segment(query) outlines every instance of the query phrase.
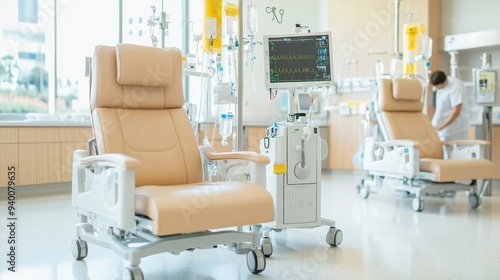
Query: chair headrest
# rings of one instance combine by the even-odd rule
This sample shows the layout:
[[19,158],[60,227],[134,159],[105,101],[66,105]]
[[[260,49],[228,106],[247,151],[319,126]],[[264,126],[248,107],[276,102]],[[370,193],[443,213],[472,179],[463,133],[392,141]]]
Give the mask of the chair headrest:
[[172,80],[172,61],[169,53],[165,49],[150,47],[140,46],[129,44],[118,44],[116,48],[117,74],[117,83],[124,85],[157,86],[167,86],[171,84]]
[[423,107],[422,97],[423,89],[421,82],[415,79],[401,78],[387,79],[389,78],[382,78],[378,80],[378,106],[381,111],[392,111],[399,112],[403,111],[416,112],[422,111]]
[[415,79],[411,79],[395,78],[393,81],[393,95],[394,99],[399,100],[421,100],[422,96],[422,87],[419,81]]

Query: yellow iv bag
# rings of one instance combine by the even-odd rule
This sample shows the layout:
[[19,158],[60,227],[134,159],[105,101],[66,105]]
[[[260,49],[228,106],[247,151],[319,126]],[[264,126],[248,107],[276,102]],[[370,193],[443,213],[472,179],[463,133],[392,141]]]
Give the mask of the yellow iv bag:
[[[206,52],[220,53],[221,51],[222,40],[221,36],[222,24],[222,0],[205,0],[205,8],[204,29],[204,33],[203,50]],[[210,44],[212,40],[212,45]]]
[[425,32],[425,28],[423,24],[417,23],[408,23],[404,25],[405,38],[404,36],[404,51],[403,56],[404,74],[409,75],[416,75],[416,65],[415,63],[417,55],[417,47],[418,35]]

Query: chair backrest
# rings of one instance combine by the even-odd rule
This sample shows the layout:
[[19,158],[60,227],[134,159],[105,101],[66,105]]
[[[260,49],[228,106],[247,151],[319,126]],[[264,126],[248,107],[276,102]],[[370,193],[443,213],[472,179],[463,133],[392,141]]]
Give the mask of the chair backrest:
[[120,44],[116,46],[96,46],[92,62],[91,87],[90,99],[92,124],[99,154],[114,153],[124,154],[139,159],[142,167],[135,172],[136,186],[151,185],[168,185],[200,182],[202,178],[201,161],[195,135],[184,108],[184,98],[182,84],[182,57],[179,49],[164,49],[127,44]]
[[443,155],[442,144],[436,131],[432,125],[429,117],[422,112],[423,106],[423,87],[420,81],[415,79],[399,78],[383,78],[378,80],[378,101],[379,119],[381,123],[381,128],[385,131],[384,135],[390,140],[406,139],[413,140],[419,143],[420,149],[420,158],[427,158],[442,159]]

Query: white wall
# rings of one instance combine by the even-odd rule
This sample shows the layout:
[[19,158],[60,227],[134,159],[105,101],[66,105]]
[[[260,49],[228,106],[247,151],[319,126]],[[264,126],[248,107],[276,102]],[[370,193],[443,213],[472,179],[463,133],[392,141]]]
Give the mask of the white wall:
[[[246,6],[251,2],[258,8],[259,22],[258,30],[255,36],[255,41],[262,42],[263,35],[274,34],[291,34],[296,23],[309,27],[312,32],[327,31],[328,23],[328,0],[291,1],[289,0],[254,0],[250,1],[244,1],[244,37],[247,37],[246,18]],[[268,91],[264,88],[263,59],[262,46],[259,42],[256,47],[254,54],[256,59],[252,68],[250,64],[244,66],[243,75],[244,79],[243,106],[243,123],[261,123],[270,125],[275,121],[280,121],[284,120],[285,114],[278,109],[278,101],[280,96],[273,100],[270,100]],[[274,17],[272,12],[268,13],[269,9],[275,7],[278,20]],[[282,17],[279,13],[280,9],[284,11]],[[245,56],[244,63],[247,61]]]
[[[500,8],[500,1],[496,0],[479,0],[475,1],[467,0],[442,0],[442,36],[492,29],[500,29],[500,20],[498,20]],[[496,47],[492,47],[472,50],[459,51],[458,62],[461,70],[460,72],[464,80],[472,80],[469,69],[481,67],[481,62],[480,57],[483,52],[487,52],[492,54],[492,64],[500,67],[500,46]],[[442,56],[441,63],[443,70],[449,72],[449,62],[450,56],[446,54]]]
[[500,8],[500,1],[496,0],[478,0],[474,1],[470,0],[442,0],[442,34],[445,35],[461,33],[471,32],[495,28],[500,28],[500,21],[498,19]]
[[[442,0],[442,36],[472,32],[493,29],[500,29],[500,20],[498,20],[500,8],[500,1],[496,0],[478,0],[474,1],[468,0]],[[481,68],[481,61],[480,57],[482,53],[490,53],[492,58],[492,65],[500,68],[500,45],[493,47],[483,48],[468,50],[463,50],[458,52],[458,63],[459,69],[458,74],[463,81],[468,82],[472,82],[472,68]],[[475,105],[472,87],[468,86],[467,88],[469,100],[468,102],[470,115],[472,124],[481,122],[481,117],[482,107]],[[444,52],[441,58],[441,69],[447,73],[450,73],[450,55]],[[496,112],[499,108],[494,108],[493,121],[496,122],[500,121],[500,114]]]
[[[309,26],[312,32],[317,31],[326,31],[329,25],[329,7],[331,1],[325,0],[298,1],[280,0],[245,0],[244,7],[251,2],[259,9],[259,27],[256,37],[256,41],[261,41],[264,34],[292,33],[293,26],[297,23]],[[489,29],[500,29],[500,20],[495,20],[499,16],[500,6],[500,1],[496,0],[442,0],[442,27],[441,32],[442,36],[446,35],[478,31]],[[278,110],[278,101],[279,97],[274,100],[269,100],[269,92],[265,90],[264,85],[262,57],[262,47],[259,43],[255,51],[256,61],[252,68],[248,66],[244,68],[244,87],[243,108],[244,122],[259,122],[268,123],[278,120],[283,120],[284,113]],[[462,51],[459,52],[458,61],[460,69],[459,74],[464,81],[471,81],[471,69],[480,67],[481,63],[480,57],[483,52],[492,53],[492,64],[500,67],[500,47]],[[265,11],[267,7],[275,7],[284,10],[283,21],[280,25],[272,16]],[[449,55],[445,53],[441,57],[441,69],[450,74]],[[244,36],[246,36],[246,22],[244,22]],[[433,48],[438,48],[437,41]]]

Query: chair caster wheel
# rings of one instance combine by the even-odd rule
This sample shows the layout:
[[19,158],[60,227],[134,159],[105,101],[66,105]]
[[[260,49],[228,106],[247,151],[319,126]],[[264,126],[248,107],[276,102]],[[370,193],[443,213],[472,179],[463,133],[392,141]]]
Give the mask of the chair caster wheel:
[[479,196],[475,193],[471,193],[469,196],[469,204],[471,208],[471,209],[475,209],[481,204],[481,200]]
[[122,276],[122,280],[144,280],[144,276],[142,270],[137,266],[133,267],[127,267],[123,269]]
[[250,272],[254,274],[258,274],[264,270],[266,265],[266,260],[264,254],[261,250],[257,249],[249,249],[247,253],[247,266]]
[[269,237],[263,237],[262,239],[261,237],[261,242],[260,246],[263,253],[266,258],[270,257],[272,255],[273,251],[273,249],[272,244]]
[[72,254],[76,261],[77,260],[81,260],[85,258],[87,256],[88,250],[87,242],[83,240],[79,239],[75,239],[77,240],[73,240],[71,247],[72,251]]
[[359,194],[363,199],[367,199],[369,196],[370,192],[369,187],[364,185],[360,185],[359,188]]
[[412,204],[414,211],[419,212],[421,212],[424,208],[424,202],[419,198],[414,198],[412,202]]

